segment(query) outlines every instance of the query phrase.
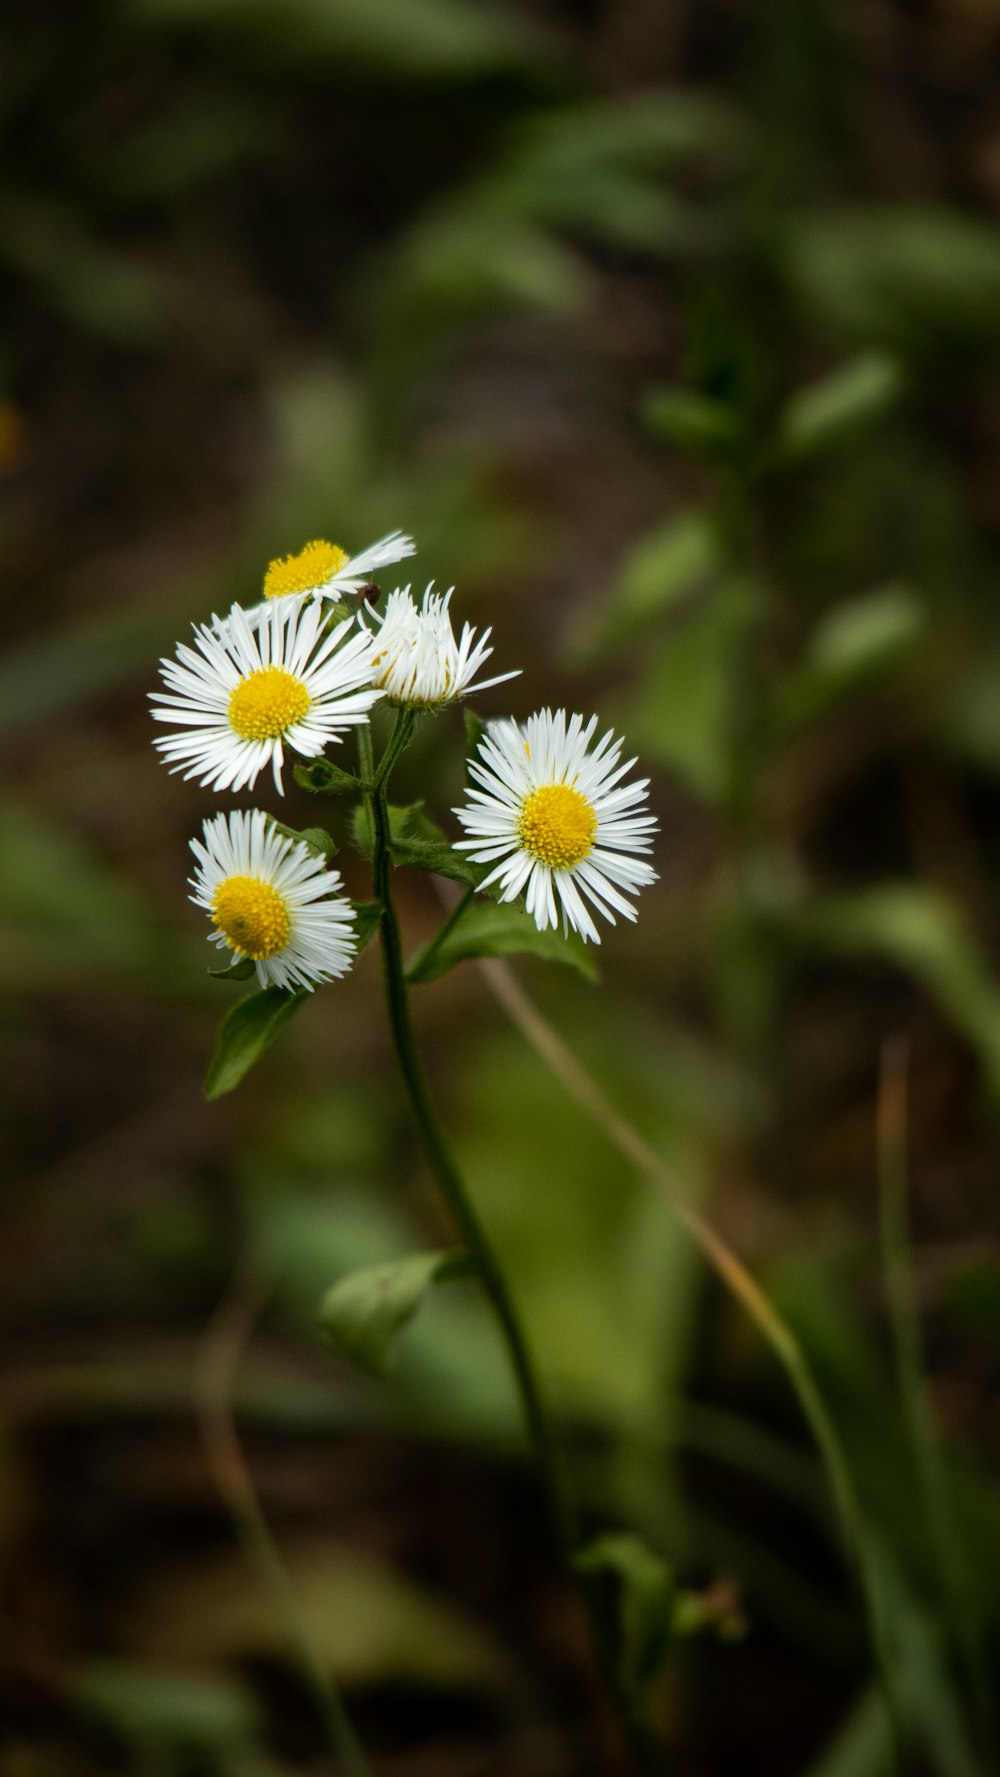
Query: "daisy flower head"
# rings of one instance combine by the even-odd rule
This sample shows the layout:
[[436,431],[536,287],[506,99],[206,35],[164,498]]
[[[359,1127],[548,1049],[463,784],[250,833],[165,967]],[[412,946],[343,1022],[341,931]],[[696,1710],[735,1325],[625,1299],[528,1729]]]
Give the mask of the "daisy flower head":
[[454,810],[468,836],[455,847],[470,854],[472,862],[496,864],[481,886],[501,884],[500,900],[508,902],[524,892],[527,910],[541,931],[557,925],[560,911],[564,930],[573,927],[584,940],[601,941],[590,907],[614,924],[616,912],[633,921],[636,910],[625,897],[656,880],[656,873],[642,855],[650,852],[657,821],[646,811],[648,779],[623,782],[636,760],[620,763],[621,742],[609,731],[591,748],[598,720],[545,709],[520,725],[513,720],[491,724],[469,769],[477,788],[469,789],[469,806]]
[[476,673],[492,653],[489,627],[480,635],[466,622],[457,641],[452,626],[449,607],[454,587],[443,594],[433,592],[433,582],[427,588],[418,607],[409,587],[390,593],[384,614],[371,613],[380,627],[373,638],[373,680],[390,703],[409,708],[429,708],[456,700],[472,691],[485,689],[518,675],[518,670],[474,683]]
[[178,645],[175,659],[160,662],[166,693],[152,693],[154,718],[177,729],[153,742],[173,770],[216,790],[239,790],[254,784],[259,773],[270,763],[279,794],[285,747],[306,758],[318,755],[341,731],[365,722],[380,693],[371,686],[371,637],[350,618],[326,633],[321,603],[277,602],[255,620],[235,605],[226,622],[195,626],[194,646]]
[[349,556],[342,547],[321,539],[312,540],[296,553],[272,560],[264,575],[264,610],[270,601],[279,601],[290,597],[311,598],[337,603],[344,592],[357,592],[377,570],[414,554],[416,546],[412,538],[400,531],[394,531],[354,556]]
[[260,985],[307,989],[346,974],[352,965],[356,944],[353,904],[341,893],[341,877],[304,843],[280,834],[264,812],[236,810],[205,820],[202,839],[190,841],[198,866],[190,881],[193,901],[207,911],[213,924],[212,942],[233,951],[238,959],[252,959]]

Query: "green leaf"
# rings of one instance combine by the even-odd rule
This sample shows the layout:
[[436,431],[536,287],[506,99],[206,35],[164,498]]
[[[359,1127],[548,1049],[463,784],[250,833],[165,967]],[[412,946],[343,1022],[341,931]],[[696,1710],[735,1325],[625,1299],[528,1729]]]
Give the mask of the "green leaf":
[[761,604],[760,589],[749,579],[733,577],[712,586],[711,593],[677,623],[643,663],[642,676],[627,713],[628,731],[633,741],[653,759],[678,771],[700,795],[717,802],[725,796],[739,759],[739,688],[749,630]]
[[635,1533],[619,1532],[599,1536],[574,1556],[574,1566],[581,1575],[611,1580],[617,1591],[619,1631],[618,1665],[622,1680],[632,1692],[641,1695],[658,1675],[674,1633],[675,1587],[672,1568]]
[[[395,865],[419,868],[475,888],[487,872],[471,862],[451,845],[441,830],[423,814],[419,803],[402,807],[390,805],[388,809],[390,832],[390,852]],[[365,857],[372,857],[372,842],[367,808],[362,805],[355,812],[353,828],[355,842]]]
[[739,439],[741,428],[740,418],[729,404],[693,390],[664,389],[651,391],[642,402],[642,417],[651,430],[697,455],[713,459],[728,455]]
[[377,899],[364,902],[352,902],[355,916],[355,932],[357,940],[356,955],[360,953],[374,937],[379,927],[382,914],[382,905]]
[[178,286],[160,266],[141,254],[111,247],[84,225],[79,214],[71,206],[27,194],[26,186],[21,193],[6,192],[0,219],[0,248],[5,259],[13,262],[75,325],[122,345],[144,346],[167,335],[180,303]]
[[819,381],[796,392],[789,401],[780,420],[772,458],[773,463],[782,466],[812,457],[851,439],[886,415],[898,403],[905,385],[904,371],[896,359],[884,353],[874,351],[861,354]]
[[208,971],[213,978],[223,980],[247,981],[255,976],[255,965],[252,959],[248,957],[240,957],[230,965],[222,968],[213,968]]
[[738,1641],[747,1633],[747,1623],[736,1586],[730,1581],[722,1579],[701,1590],[683,1589],[676,1594],[673,1618],[673,1633],[679,1639],[687,1639],[707,1631],[713,1632],[723,1641]]
[[837,327],[910,355],[943,349],[965,353],[997,347],[1000,342],[1000,233],[994,224],[941,206],[867,206],[862,210],[827,211],[806,216],[789,228],[786,270],[817,312],[831,320]]
[[[423,814],[421,803],[406,805],[388,805],[390,841],[393,849],[398,842],[419,840],[444,841],[444,836],[441,830]],[[363,855],[370,859],[373,852],[373,844],[368,807],[361,803],[354,812],[352,826],[354,842]]]
[[473,755],[478,749],[487,732],[486,724],[482,720],[471,708],[466,707],[463,713],[466,738],[467,756]]
[[589,950],[575,933],[565,938],[559,930],[540,931],[531,917],[515,904],[473,903],[439,945],[432,944],[414,958],[407,972],[407,979],[413,984],[428,982],[438,978],[459,963],[473,958],[517,954],[527,954],[573,967],[588,980],[597,980],[598,972]]
[[203,97],[189,96],[182,108],[129,131],[126,137],[101,154],[96,169],[102,193],[120,204],[176,199],[193,187],[219,176],[240,162],[272,151],[276,126],[264,106],[237,95],[227,97],[217,91]]
[[433,1283],[467,1275],[472,1265],[467,1254],[453,1251],[416,1253],[398,1260],[352,1272],[334,1284],[324,1297],[319,1314],[320,1324],[329,1343],[351,1362],[377,1375],[385,1374],[394,1340],[413,1317]]
[[260,1729],[252,1697],[244,1687],[228,1677],[166,1670],[150,1664],[127,1661],[101,1661],[86,1665],[71,1677],[69,1689],[80,1703],[114,1727],[125,1739],[141,1744],[157,1744],[222,1752],[248,1744]]
[[713,524],[699,513],[684,513],[649,532],[634,544],[622,562],[610,597],[584,619],[578,641],[579,653],[584,662],[610,643],[629,640],[642,626],[703,588],[719,564],[719,543]]
[[149,26],[172,27],[219,37],[229,55],[245,49],[266,60],[268,69],[284,66],[328,75],[329,69],[360,68],[414,80],[452,78],[531,64],[537,51],[535,38],[514,18],[492,4],[465,5],[461,0],[335,0],[254,0],[126,0],[129,20]]
[[936,1000],[978,1051],[992,1092],[1000,1096],[1000,989],[992,978],[986,958],[956,909],[939,893],[912,883],[885,885],[820,903],[804,916],[799,931],[808,941],[841,953],[874,953],[884,956],[915,977]]
[[337,855],[338,846],[328,831],[320,827],[314,827],[298,830],[272,819],[273,828],[286,837],[298,843],[304,843],[313,852],[325,858],[330,859]]
[[914,592],[904,585],[888,585],[836,607],[820,622],[811,639],[804,662],[779,691],[777,702],[779,720],[789,726],[812,717],[838,697],[889,670],[915,642],[925,625],[925,608]]
[[883,1697],[876,1686],[863,1693],[851,1710],[830,1744],[825,1747],[817,1760],[808,1767],[806,1777],[882,1777],[892,1766],[894,1756],[891,1726]]
[[294,767],[294,779],[300,786],[317,794],[332,795],[352,794],[362,790],[361,779],[324,758],[318,758]]
[[[283,1543],[282,1554],[304,1632],[323,1669],[347,1688],[393,1690],[452,1696],[460,1692],[493,1695],[508,1675],[504,1656],[474,1621],[370,1553],[332,1542],[328,1533],[308,1539],[293,1536]],[[134,1614],[134,1637],[146,1660],[160,1668],[224,1673],[266,1658],[270,1664],[288,1662],[289,1648],[284,1625],[250,1565],[234,1551],[211,1562],[180,1559],[165,1565]],[[277,1765],[258,1750],[259,1757],[176,1758],[134,1766],[150,1777],[180,1777],[181,1772],[222,1777],[288,1777],[288,1763]]]
[[233,1090],[273,1041],[281,1028],[307,997],[305,989],[292,990],[271,986],[240,1001],[227,1015],[222,1024],[215,1054],[209,1068],[204,1087],[205,1096],[211,1100]]
[[487,872],[483,867],[476,865],[442,838],[438,841],[422,840],[401,840],[392,844],[392,858],[397,865],[419,868],[474,888],[478,887],[482,878]]

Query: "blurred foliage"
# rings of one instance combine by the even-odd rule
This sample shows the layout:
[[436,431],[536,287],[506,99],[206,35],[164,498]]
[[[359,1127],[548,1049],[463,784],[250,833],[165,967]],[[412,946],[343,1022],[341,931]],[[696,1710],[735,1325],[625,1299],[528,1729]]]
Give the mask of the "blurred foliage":
[[[552,0],[130,0],[119,6],[16,3],[1,23],[0,140],[0,552],[7,598],[0,717],[9,777],[0,815],[0,1148],[7,1177],[0,1311],[8,1353],[0,1380],[1,1776],[269,1777],[317,1766],[320,1725],[203,1465],[189,1407],[203,1329],[247,1252],[268,1296],[233,1386],[252,1467],[321,1656],[342,1678],[379,1768],[476,1769],[488,1755],[524,1772],[613,1768],[520,1452],[516,1406],[491,1323],[471,1283],[404,1290],[389,1382],[372,1380],[324,1348],[316,1314],[334,1282],[449,1248],[391,1078],[374,955],[276,1030],[237,984],[212,982],[199,919],[183,902],[187,835],[214,805],[161,772],[142,709],[157,658],[192,621],[253,595],[266,560],[317,533],[357,545],[397,524],[417,534],[420,578],[439,578],[524,678],[482,700],[483,717],[560,702],[613,720],[654,780],[661,884],[602,948],[600,984],[540,965],[551,948],[490,902],[422,964],[443,912],[414,864],[442,863],[467,747],[454,714],[427,726],[403,768],[395,854],[422,1040],[475,1194],[507,1265],[579,1473],[600,1572],[621,1591],[623,1671],[649,1698],[681,1769],[881,1777],[889,1745],[858,1596],[841,1558],[818,1460],[765,1351],[701,1266],[683,1230],[494,1013],[470,956],[503,947],[571,1044],[775,1293],[816,1369],[851,1457],[886,1619],[910,1770],[970,1777],[995,1769],[1000,1543],[994,1344],[1000,1308],[995,1192],[1000,1025],[996,918],[1000,790],[998,28],[988,5],[879,6],[589,7]],[[902,1032],[911,1043],[910,1188],[931,1424],[958,1561],[941,1562],[895,1377],[876,1228],[878,1056]],[[330,820],[352,896],[371,889],[335,799],[289,792],[291,825]],[[212,1031],[229,1010],[212,1107],[199,1096]]]

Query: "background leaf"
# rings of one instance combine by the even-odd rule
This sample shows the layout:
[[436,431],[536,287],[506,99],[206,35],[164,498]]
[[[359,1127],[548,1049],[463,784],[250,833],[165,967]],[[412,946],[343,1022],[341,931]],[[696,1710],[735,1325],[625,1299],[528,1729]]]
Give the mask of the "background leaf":
[[416,1313],[430,1287],[437,1281],[467,1274],[471,1261],[464,1254],[453,1252],[416,1253],[388,1263],[350,1273],[333,1284],[324,1296],[319,1312],[320,1325],[330,1345],[354,1363],[379,1375],[385,1373],[396,1338]]
[[795,392],[780,418],[774,449],[776,461],[781,465],[798,462],[842,445],[889,413],[899,400],[906,382],[901,366],[887,354],[871,352],[860,355],[817,382]]
[[908,884],[888,884],[852,895],[833,898],[812,908],[803,918],[802,936],[839,952],[876,953],[909,972],[928,990],[974,1045],[993,1093],[1000,1093],[1000,993],[984,957],[968,929],[945,898],[926,888]]

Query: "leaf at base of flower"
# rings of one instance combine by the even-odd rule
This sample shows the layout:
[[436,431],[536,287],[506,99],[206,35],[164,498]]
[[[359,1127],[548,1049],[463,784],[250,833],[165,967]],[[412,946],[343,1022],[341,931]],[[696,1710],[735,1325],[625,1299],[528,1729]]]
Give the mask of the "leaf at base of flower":
[[205,1080],[204,1091],[206,1098],[214,1099],[234,1089],[273,1041],[280,1029],[308,996],[305,990],[271,986],[245,998],[232,1008],[223,1021],[216,1050]]
[[573,933],[567,937],[558,929],[539,930],[531,916],[517,905],[484,901],[471,905],[438,945],[432,944],[414,958],[407,971],[407,980],[414,985],[435,980],[462,961],[476,958],[526,954],[574,968],[589,981],[599,978],[596,964],[582,940]]

